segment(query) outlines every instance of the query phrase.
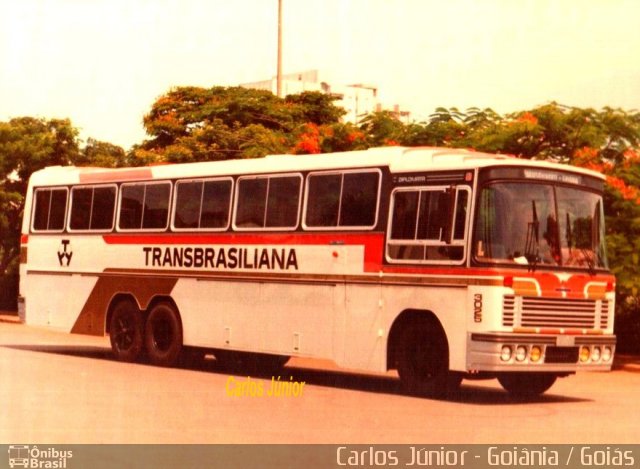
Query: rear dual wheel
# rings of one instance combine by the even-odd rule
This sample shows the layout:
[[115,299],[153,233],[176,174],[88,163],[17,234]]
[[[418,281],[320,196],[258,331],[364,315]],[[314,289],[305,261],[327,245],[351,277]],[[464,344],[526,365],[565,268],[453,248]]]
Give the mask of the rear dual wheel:
[[144,349],[144,323],[142,315],[134,302],[130,300],[122,300],[117,303],[113,309],[109,326],[110,340],[114,355],[117,360],[125,362],[136,362],[140,357]]
[[132,300],[124,300],[117,303],[113,310],[110,325],[110,341],[116,359],[127,362],[134,362],[140,360],[145,353],[151,363],[160,366],[173,366],[177,363],[183,349],[183,340],[181,319],[175,307],[169,302],[159,302],[150,311],[145,322],[143,315]]
[[175,307],[170,302],[159,302],[151,310],[147,319],[145,327],[145,348],[150,362],[155,365],[168,367],[173,366],[177,363],[183,348],[183,340],[181,319]]

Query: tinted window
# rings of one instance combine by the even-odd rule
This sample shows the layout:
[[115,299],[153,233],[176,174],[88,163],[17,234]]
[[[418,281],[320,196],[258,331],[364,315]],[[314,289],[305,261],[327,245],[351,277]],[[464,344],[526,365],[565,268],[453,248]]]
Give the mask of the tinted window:
[[218,229],[228,227],[232,184],[228,179],[223,181],[208,181],[204,183],[204,188],[200,221],[200,228],[207,228]]
[[121,202],[119,224],[119,228],[124,229],[139,229],[142,225],[142,212],[144,200],[145,186],[143,185],[129,185],[127,186],[122,186],[121,193]]
[[116,188],[111,187],[100,187],[72,188],[72,194],[70,228],[74,230],[110,230],[113,226],[113,219],[115,204]]
[[176,184],[176,205],[174,221],[174,227],[181,229],[223,229],[227,227],[231,193],[231,181],[227,180],[213,181],[181,181]]
[[379,177],[379,173],[346,173],[343,180],[342,199],[340,214],[340,226],[371,226],[375,225],[377,204]]
[[121,203],[119,223],[119,228],[124,229],[162,229],[166,228],[168,219],[170,191],[170,183],[150,183],[148,184],[131,184],[123,185],[121,191]]
[[202,201],[202,194],[204,183],[201,181],[197,182],[178,182],[176,185],[176,205],[174,219],[174,226],[181,229],[194,228],[199,228],[200,220],[200,213]]
[[378,172],[369,171],[339,174],[311,174],[308,179],[308,188],[305,223],[309,227],[373,227],[376,221],[380,176]]
[[170,184],[147,184],[146,189],[144,208],[142,229],[162,229],[167,227],[169,207],[170,188]]
[[465,187],[451,190],[439,189],[403,190],[393,193],[392,214],[387,254],[391,259],[429,262],[443,262],[460,261],[464,259],[464,242],[466,226],[466,216],[469,197],[469,192]]
[[342,181],[341,175],[337,174],[335,175],[310,175],[308,179],[308,191],[306,217],[306,225],[314,227],[328,227],[337,226],[340,201],[340,193]]
[[242,179],[238,181],[238,194],[235,223],[237,227],[252,228],[264,227],[267,189],[268,180],[264,178],[258,179]]
[[237,228],[296,228],[298,221],[298,217],[301,183],[301,178],[297,176],[275,176],[267,177],[240,179],[238,183],[238,194],[235,223]]
[[293,227],[297,226],[301,180],[299,177],[275,177],[270,179],[267,203],[266,223],[266,227]]
[[465,233],[467,214],[467,208],[468,204],[469,192],[467,191],[459,191],[457,196],[455,218],[454,234],[453,239],[456,240],[463,240],[465,237]]
[[67,188],[63,189],[37,189],[35,193],[35,203],[33,221],[33,229],[39,231],[62,231],[64,228],[67,203]]
[[88,230],[90,225],[91,209],[93,196],[93,188],[73,188],[71,193],[72,195],[71,207],[70,228],[76,230]]

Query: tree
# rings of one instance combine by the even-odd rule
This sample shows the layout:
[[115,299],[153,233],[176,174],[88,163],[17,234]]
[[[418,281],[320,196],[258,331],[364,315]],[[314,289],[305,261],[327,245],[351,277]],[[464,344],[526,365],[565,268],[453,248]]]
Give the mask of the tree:
[[307,126],[328,127],[338,124],[344,111],[333,104],[334,98],[318,92],[306,92],[281,99],[267,91],[233,87],[215,87],[208,89],[193,87],[179,87],[171,90],[156,100],[150,112],[144,119],[144,125],[151,138],[132,150],[131,161],[149,162],[149,160],[175,162],[201,161],[264,156],[271,153],[292,153],[299,143],[295,139],[303,135]]
[[96,140],[92,138],[88,138],[87,142],[81,150],[77,158],[75,158],[74,164],[81,166],[92,166],[110,168],[114,168],[128,166],[127,154],[122,147],[106,142]]
[[81,149],[77,131],[68,119],[49,119],[29,117],[19,117],[0,123],[0,284],[3,288],[0,303],[4,307],[15,307],[20,245],[21,224],[24,207],[24,199],[29,178],[33,172],[48,166],[65,165],[71,164],[114,167],[126,164],[125,153],[120,147],[90,138],[85,146]]
[[29,176],[34,171],[50,165],[63,165],[71,163],[79,154],[76,138],[77,133],[68,120],[60,119],[47,120],[28,117],[19,117],[6,122],[0,122],[0,284],[3,288],[0,300],[3,307],[14,306],[17,293],[18,260],[19,256],[21,224],[26,188]]
[[367,143],[371,146],[379,146],[398,145],[403,139],[405,131],[405,125],[394,116],[392,112],[388,111],[379,111],[366,115],[360,122],[359,126],[366,136]]

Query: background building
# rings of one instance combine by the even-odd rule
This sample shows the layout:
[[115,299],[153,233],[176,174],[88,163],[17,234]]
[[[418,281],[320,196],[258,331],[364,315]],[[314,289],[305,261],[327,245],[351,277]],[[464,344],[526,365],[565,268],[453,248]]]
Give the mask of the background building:
[[[394,113],[398,119],[406,123],[410,118],[410,112],[401,110],[399,105],[395,105],[390,109],[385,108],[379,100],[377,87],[367,84],[333,85],[321,80],[319,70],[311,70],[302,72],[282,75],[282,92],[283,96],[300,93],[306,91],[316,91],[332,95],[336,97],[335,105],[345,108],[346,113],[342,120],[357,124],[365,115],[379,111],[388,110]],[[272,79],[242,84],[240,86],[248,88],[267,90],[277,94],[277,80],[274,76]]]

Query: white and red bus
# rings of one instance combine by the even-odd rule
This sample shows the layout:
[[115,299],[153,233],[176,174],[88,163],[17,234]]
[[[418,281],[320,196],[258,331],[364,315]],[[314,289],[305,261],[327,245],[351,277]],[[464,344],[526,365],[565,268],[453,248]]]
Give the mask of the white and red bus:
[[264,370],[283,365],[290,356],[326,358],[349,370],[380,372],[395,369],[410,393],[439,395],[465,379],[496,378],[510,393],[544,393],[558,378],[583,370],[610,370],[616,341],[613,331],[615,280],[607,267],[602,196],[604,179],[599,173],[568,166],[454,149],[389,147],[322,155],[279,155],[256,159],[117,169],[51,167],[34,173],[29,183],[22,231],[20,309],[26,323],[82,334],[109,335],[116,358],[133,362],[143,355],[152,363],[171,367],[187,349],[206,351],[225,363],[244,363]]

